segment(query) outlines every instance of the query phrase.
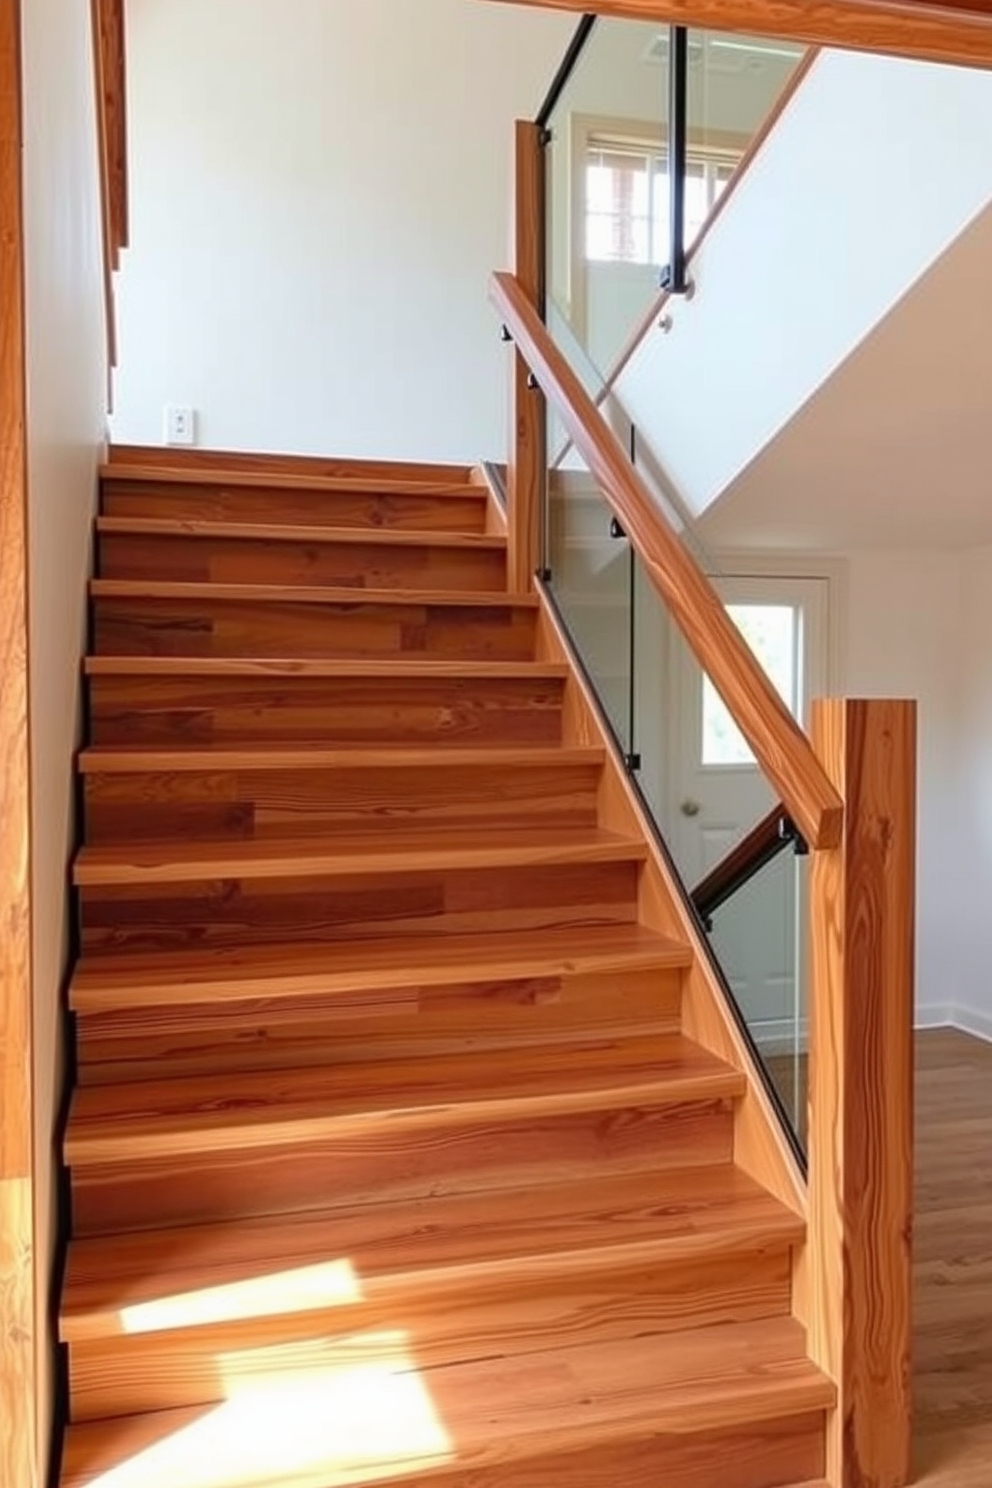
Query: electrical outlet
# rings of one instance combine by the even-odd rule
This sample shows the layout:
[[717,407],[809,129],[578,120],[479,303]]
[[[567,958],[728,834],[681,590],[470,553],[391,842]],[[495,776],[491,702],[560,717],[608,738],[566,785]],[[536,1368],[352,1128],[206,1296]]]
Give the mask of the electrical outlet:
[[166,405],[164,413],[165,441],[166,445],[183,446],[191,446],[195,444],[195,412],[190,406]]

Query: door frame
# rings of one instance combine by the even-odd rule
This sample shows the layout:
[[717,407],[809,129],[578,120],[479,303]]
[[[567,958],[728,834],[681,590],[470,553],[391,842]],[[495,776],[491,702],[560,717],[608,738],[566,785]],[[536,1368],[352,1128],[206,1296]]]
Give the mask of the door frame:
[[0,0],[0,1269],[0,1479],[7,1488],[38,1488],[39,1452],[36,1394],[38,1340],[35,1327],[34,1146],[32,1006],[28,669],[26,355],[24,295],[24,232],[21,155],[23,147],[20,0]]

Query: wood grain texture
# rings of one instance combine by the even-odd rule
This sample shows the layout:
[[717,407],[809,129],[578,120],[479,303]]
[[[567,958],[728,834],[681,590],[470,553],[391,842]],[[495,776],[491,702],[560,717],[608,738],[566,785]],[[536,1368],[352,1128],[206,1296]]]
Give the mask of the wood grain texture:
[[689,0],[569,0],[513,0],[518,3],[556,9],[750,34],[809,43],[975,66],[992,67],[992,17],[986,0],[820,0],[813,6],[806,0]]
[[262,453],[119,444],[110,444],[107,466],[156,470],[203,472],[209,476],[219,473],[222,478],[245,474],[266,477],[317,479],[375,481],[382,479],[402,482],[460,484],[472,480],[472,467],[451,464],[342,459],[334,456],[303,456],[286,453]]
[[[529,367],[519,352],[513,351],[511,362],[510,414],[511,425],[508,455],[508,587],[512,593],[527,593],[540,560],[542,498],[546,476],[545,432],[546,410],[543,394],[529,386]],[[544,274],[544,162],[539,125],[519,120],[515,127],[515,182],[514,247],[516,279],[529,303],[537,308],[541,300]]]
[[379,997],[413,987],[439,988],[477,983],[542,980],[568,976],[686,967],[691,958],[686,945],[633,925],[536,929],[507,937],[498,933],[447,937],[440,944],[396,935],[388,940],[342,945],[281,945],[270,949],[206,951],[118,958],[82,957],[71,982],[70,1005],[79,1013],[115,1012],[126,1008],[218,1006],[256,999],[269,1005],[282,999],[314,996],[339,997],[356,1008],[372,1008]]
[[490,296],[608,500],[666,606],[703,669],[713,681],[771,783],[812,847],[826,847],[838,842],[843,816],[843,801],[826,776],[807,739],[729,616],[718,594],[656,508],[650,494],[574,372],[555,346],[512,275],[494,275]]
[[813,856],[811,892],[812,1000],[810,1074],[808,1316],[811,1354],[838,1384],[838,1407],[828,1430],[827,1477],[836,1488],[901,1488],[909,1479],[911,1463],[911,1290],[914,954],[916,805],[916,708],[909,702],[833,700],[815,704],[813,726],[817,750],[847,803],[844,836],[838,849]]
[[525,759],[520,751],[507,760],[496,751],[480,751],[483,759],[458,763],[433,758],[432,765],[405,764],[399,758],[392,768],[336,765],[321,769],[320,760],[296,760],[280,767],[278,751],[274,763],[258,758],[253,769],[226,769],[217,760],[206,770],[154,768],[144,772],[87,772],[84,781],[86,839],[89,847],[175,841],[260,841],[276,838],[320,838],[325,845],[340,835],[366,830],[386,839],[396,830],[461,831],[472,826],[478,831],[543,827],[579,829],[595,828],[597,787],[602,760],[562,751],[533,751],[539,758]]
[[[626,1337],[519,1357],[511,1353],[441,1371],[421,1371],[420,1379],[448,1450],[434,1442],[434,1460],[424,1449],[396,1451],[394,1462],[383,1461],[382,1436],[343,1458],[333,1424],[340,1412],[329,1410],[325,1429],[313,1435],[300,1472],[278,1447],[270,1471],[252,1474],[257,1485],[360,1481],[395,1483],[415,1472],[419,1482],[494,1485],[520,1482],[529,1462],[539,1462],[539,1475],[522,1480],[535,1485],[555,1479],[541,1459],[572,1450],[577,1456],[608,1446],[615,1452],[636,1443],[651,1444],[656,1481],[673,1482],[665,1469],[667,1452],[674,1450],[680,1476],[673,1481],[713,1488],[722,1480],[713,1472],[691,1480],[677,1457],[695,1434],[729,1432],[790,1419],[809,1436],[812,1419],[830,1405],[831,1389],[803,1358],[801,1336],[785,1321],[765,1321],[711,1329],[712,1352],[691,1332],[662,1336]],[[196,1422],[196,1416],[180,1413],[177,1419],[137,1417],[123,1434],[127,1458],[142,1455],[146,1488],[173,1488],[177,1462],[161,1474],[154,1445]],[[70,1437],[66,1488],[84,1488],[116,1460],[104,1426]],[[182,1481],[190,1488],[234,1488],[239,1481],[239,1443],[226,1444],[232,1465],[225,1470],[225,1452],[197,1459],[195,1424],[190,1453],[179,1458]],[[757,1488],[778,1481],[800,1461],[805,1476],[816,1461],[815,1447],[800,1458],[779,1458],[772,1445],[776,1436],[788,1438],[780,1423],[765,1446],[764,1478],[741,1476],[737,1481]],[[719,1448],[716,1463],[725,1475],[730,1458]],[[262,1430],[285,1441],[266,1421]],[[778,1393],[782,1410],[771,1404]]]
[[468,660],[529,660],[533,653],[534,612],[531,608],[477,595],[447,595],[440,604],[429,604],[395,590],[379,598],[344,590],[303,590],[300,598],[291,587],[190,584],[146,585],[97,580],[93,587],[93,648],[98,655],[130,655],[382,658],[413,656]]
[[0,0],[0,1480],[6,1488],[37,1488],[35,1316],[36,1262],[33,1246],[33,1113],[31,1019],[30,785],[29,772],[26,521],[27,517],[23,223],[21,192],[22,115],[21,110],[20,7],[16,0]]

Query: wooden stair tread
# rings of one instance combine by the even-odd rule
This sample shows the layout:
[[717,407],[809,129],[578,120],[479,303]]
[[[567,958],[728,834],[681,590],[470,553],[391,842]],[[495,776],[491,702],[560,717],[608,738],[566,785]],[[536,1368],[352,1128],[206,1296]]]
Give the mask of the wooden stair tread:
[[[623,1266],[656,1267],[785,1247],[801,1240],[805,1223],[732,1165],[719,1164],[663,1173],[612,1176],[593,1171],[581,1182],[381,1205],[75,1241],[70,1246],[61,1317],[61,1340],[74,1342],[261,1316],[329,1310],[342,1304],[339,1258],[344,1258],[357,1276],[363,1301],[387,1298],[411,1287],[421,1296],[426,1286],[519,1285],[562,1274],[573,1277]],[[265,1284],[283,1276],[284,1286]]]
[[424,749],[404,744],[359,750],[318,744],[233,746],[225,744],[163,747],[99,745],[86,747],[76,759],[82,774],[121,774],[166,771],[173,773],[205,771],[249,771],[389,769],[446,770],[463,766],[477,767],[483,771],[497,768],[539,766],[566,769],[604,764],[607,752],[596,746],[571,747],[548,745],[502,746],[483,745],[473,748]]
[[567,679],[569,669],[556,663],[406,660],[344,659],[316,659],[88,656],[84,665],[86,676],[209,677],[265,676],[275,678],[309,677],[351,679],[463,678],[469,680],[514,679],[558,681]]
[[639,925],[608,925],[518,931],[511,936],[496,933],[425,938],[417,935],[369,941],[320,944],[267,945],[238,949],[115,956],[84,956],[78,963],[70,988],[70,1006],[80,1013],[159,1005],[189,1005],[304,996],[310,994],[353,996],[417,986],[442,986],[629,970],[684,968],[692,964],[690,948]]
[[337,606],[355,609],[373,605],[387,606],[448,607],[461,609],[498,608],[530,611],[538,608],[537,596],[513,595],[499,591],[490,592],[405,589],[385,589],[279,584],[223,583],[203,581],[142,581],[118,579],[93,579],[88,590],[93,599],[197,600],[286,603]]
[[652,1038],[604,1039],[584,1045],[487,1052],[485,1057],[455,1056],[234,1074],[76,1089],[66,1135],[65,1156],[69,1166],[136,1161],[144,1158],[276,1146],[386,1126],[390,1132],[519,1120],[622,1107],[733,1099],[744,1093],[745,1077],[681,1035],[663,1034]]
[[103,483],[181,484],[196,487],[232,486],[245,488],[278,489],[324,492],[331,494],[357,494],[426,497],[472,497],[484,504],[488,497],[487,487],[464,480],[442,480],[310,475],[294,471],[271,472],[216,468],[202,469],[166,465],[148,466],[111,463],[101,466],[99,474]]
[[108,536],[174,537],[316,544],[349,544],[373,546],[453,548],[500,551],[506,549],[506,536],[488,533],[471,533],[390,528],[369,528],[323,525],[229,522],[173,518],[105,517],[96,518],[96,534]]
[[641,861],[648,855],[644,841],[590,828],[539,827],[535,828],[453,827],[445,823],[434,829],[404,830],[388,822],[377,831],[339,835],[327,841],[312,837],[231,841],[220,843],[192,841],[83,848],[76,857],[73,878],[79,888],[144,883],[177,883],[210,879],[266,879],[291,877],[452,871],[509,867]]
[[[434,1369],[418,1369],[398,1336],[395,1359],[364,1380],[361,1366],[326,1370],[321,1377],[263,1385],[218,1407],[158,1413],[69,1429],[62,1478],[63,1488],[95,1488],[102,1478],[120,1488],[241,1488],[339,1488],[347,1484],[412,1481],[449,1467],[464,1473],[622,1441],[678,1437],[825,1411],[835,1403],[834,1387],[804,1356],[803,1331],[790,1319],[774,1319],[654,1336],[632,1336],[517,1356],[511,1352]],[[371,1419],[354,1416],[362,1383],[375,1397],[363,1404]]]

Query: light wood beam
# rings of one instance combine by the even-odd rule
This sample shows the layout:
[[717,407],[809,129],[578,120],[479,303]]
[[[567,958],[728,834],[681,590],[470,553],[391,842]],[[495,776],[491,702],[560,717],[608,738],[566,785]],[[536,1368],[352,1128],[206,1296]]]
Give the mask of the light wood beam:
[[986,0],[825,0],[813,5],[807,0],[509,0],[515,4],[743,33],[837,47],[983,67],[992,67],[992,13]]
[[17,0],[0,0],[0,1249],[0,1482],[7,1488],[33,1488],[37,1481],[36,1438],[32,1146],[32,1096],[26,550],[26,459],[25,356],[21,148],[20,8]]
[[838,1385],[839,1402],[828,1429],[828,1478],[833,1488],[900,1488],[909,1480],[911,1436],[911,1234],[912,1226],[916,704],[897,701],[828,700],[814,705],[813,732],[816,750],[847,804],[843,838],[837,850],[813,855],[811,884],[812,975],[809,1172],[808,1321],[811,1356]]

